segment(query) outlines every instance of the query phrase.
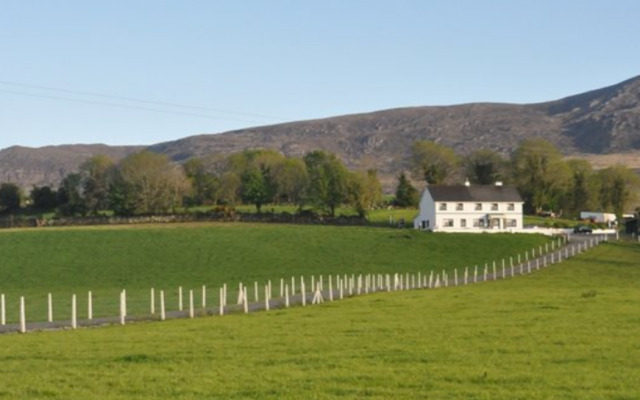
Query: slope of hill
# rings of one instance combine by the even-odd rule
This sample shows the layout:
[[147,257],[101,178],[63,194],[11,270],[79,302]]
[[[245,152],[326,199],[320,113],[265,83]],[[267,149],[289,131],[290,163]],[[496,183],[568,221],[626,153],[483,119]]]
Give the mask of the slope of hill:
[[75,145],[53,146],[38,148],[32,148],[16,146],[9,148],[0,151],[0,182],[15,182],[27,190],[33,186],[56,185],[69,173],[76,171],[82,163],[93,155],[102,154],[117,160],[142,149],[142,147],[132,146],[117,147],[100,144],[93,145]]
[[[150,146],[151,151],[167,154],[178,163],[193,157],[203,157],[215,154],[225,154],[249,148],[264,148],[275,149],[289,156],[299,156],[313,149],[322,149],[336,153],[353,169],[377,168],[383,180],[391,181],[406,164],[411,144],[417,140],[432,140],[454,148],[461,155],[482,147],[489,148],[508,154],[525,138],[543,137],[555,144],[568,155],[626,153],[640,150],[640,76],[612,86],[550,102],[526,105],[486,103],[392,109],[369,113],[251,128],[217,134],[200,135]],[[55,184],[63,171],[69,172],[82,162],[82,152],[73,150],[73,146],[36,149],[12,148],[0,152],[0,181],[14,181],[26,186],[35,182]],[[124,147],[117,150],[121,155],[138,148]],[[69,156],[61,156],[62,150],[68,150]],[[108,147],[95,151],[108,152]]]

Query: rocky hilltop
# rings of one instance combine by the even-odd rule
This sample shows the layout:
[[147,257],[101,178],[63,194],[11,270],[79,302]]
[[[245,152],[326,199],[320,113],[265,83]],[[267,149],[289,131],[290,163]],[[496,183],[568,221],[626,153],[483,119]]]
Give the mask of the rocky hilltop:
[[[448,106],[436,106],[393,109],[369,113],[251,128],[216,134],[199,135],[149,146],[150,150],[168,155],[178,163],[190,158],[230,153],[249,148],[262,148],[275,149],[289,156],[300,156],[313,149],[323,149],[337,154],[353,169],[377,168],[383,180],[390,182],[401,169],[405,168],[411,144],[417,140],[432,140],[454,148],[461,155],[479,148],[491,148],[508,155],[524,138],[542,137],[556,144],[566,155],[627,153],[640,150],[640,76],[609,87],[549,102],[533,104],[512,104],[478,103]],[[134,147],[80,146],[60,146],[35,149],[15,147],[0,151],[0,182],[11,181],[26,187],[35,184],[56,184],[64,174],[74,170],[89,155],[100,153],[119,158],[141,148]]]

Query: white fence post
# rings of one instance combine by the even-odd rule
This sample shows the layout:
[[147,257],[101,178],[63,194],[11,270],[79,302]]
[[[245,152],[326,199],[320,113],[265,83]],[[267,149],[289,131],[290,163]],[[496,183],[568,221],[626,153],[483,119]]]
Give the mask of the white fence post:
[[72,312],[71,325],[72,329],[77,329],[77,307],[76,296],[74,293],[72,296]]
[[269,311],[270,308],[268,307],[270,306],[269,301],[269,295],[268,290],[269,292],[269,287],[267,286],[265,286],[265,311]]
[[228,284],[224,283],[222,289],[223,287],[223,294],[221,299],[221,303],[224,308],[227,304],[227,285]]
[[295,295],[295,278],[293,275],[291,278],[291,294],[292,296]]
[[190,318],[194,318],[194,301],[193,290],[190,290],[189,293],[189,316]]
[[6,325],[6,312],[5,297],[4,293],[0,295],[0,325],[2,325],[2,326]]
[[93,318],[93,301],[92,291],[89,291],[87,297],[87,314],[88,320],[92,320]]
[[26,330],[26,317],[25,302],[24,297],[20,297],[20,332],[25,334]]
[[243,304],[244,312],[245,314],[249,312],[248,302],[247,289],[245,286],[243,289]]
[[164,321],[166,318],[165,303],[165,297],[164,292],[162,289],[160,292],[160,316],[162,321]]
[[224,310],[225,302],[224,298],[225,294],[224,287],[221,287],[220,290],[220,296],[219,311],[219,315],[222,316],[224,315]]
[[280,280],[280,286],[279,297],[282,298],[284,294],[284,280],[282,277]]
[[306,291],[304,281],[305,280],[301,279],[300,286],[301,295],[302,303],[303,306],[306,306]]
[[202,287],[202,306],[203,310],[206,310],[207,302],[207,294],[206,287],[204,284]]
[[288,308],[289,308],[290,304],[289,295],[289,288],[288,284],[286,284],[284,289],[285,291],[285,307]]
[[52,294],[50,293],[48,293],[47,301],[48,305],[48,313],[47,311],[48,318],[48,322],[52,322],[53,320],[53,313]]
[[121,291],[120,296],[120,321],[121,325],[125,325],[126,319],[125,321],[126,313],[126,302],[125,297],[126,295],[124,291]]
[[151,315],[154,315],[155,313],[155,292],[154,288],[151,288],[150,291],[150,311]]
[[182,286],[179,286],[178,291],[178,305],[179,311],[183,311],[183,293]]
[[468,283],[468,276],[469,274],[468,267],[469,266],[465,267],[464,278],[464,285],[467,285]]

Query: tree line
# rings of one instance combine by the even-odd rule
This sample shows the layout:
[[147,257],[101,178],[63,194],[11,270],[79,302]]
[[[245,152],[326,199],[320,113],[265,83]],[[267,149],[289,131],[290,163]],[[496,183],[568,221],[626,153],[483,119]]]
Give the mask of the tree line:
[[[79,171],[65,176],[57,189],[46,186],[32,188],[27,199],[28,207],[37,213],[54,211],[63,216],[88,216],[110,211],[117,215],[144,215],[173,213],[185,207],[221,205],[253,204],[260,213],[264,204],[293,204],[301,208],[309,206],[321,213],[334,216],[338,207],[343,205],[352,206],[360,216],[364,216],[367,210],[379,206],[382,201],[382,190],[376,171],[352,172],[335,155],[321,151],[313,151],[300,158],[288,158],[277,152],[269,150],[248,150],[209,162],[201,159],[192,159],[181,165],[171,162],[167,156],[146,151],[131,155],[116,163],[108,157],[100,155],[90,158],[80,166]],[[10,183],[0,184],[0,213],[11,214],[18,212],[23,201],[19,186]]]
[[[311,151],[301,158],[287,157],[273,150],[248,150],[226,156],[217,155],[204,159],[191,159],[181,165],[171,162],[167,156],[145,151],[131,155],[117,163],[105,156],[94,156],[81,165],[79,171],[66,176],[56,190],[48,186],[33,187],[26,199],[30,209],[37,212],[55,211],[62,216],[95,215],[108,210],[118,215],[142,215],[171,213],[186,207],[222,205],[253,204],[260,213],[264,204],[292,204],[301,209],[311,207],[318,212],[334,216],[338,207],[345,205],[354,208],[361,217],[370,209],[378,207],[383,203],[381,186],[376,171],[351,171],[333,154],[322,151]],[[497,181],[517,187],[525,202],[525,213],[532,214],[550,211],[569,217],[575,217],[585,210],[611,212],[621,215],[633,204],[639,183],[638,176],[622,164],[595,171],[585,159],[565,159],[554,145],[543,139],[524,140],[508,157],[494,150],[480,149],[461,157],[448,147],[431,141],[417,141],[412,146],[410,159],[406,164],[408,174],[403,172],[398,176],[394,204],[401,207],[417,206],[419,194],[412,182],[421,181],[426,184],[461,184],[467,179],[473,184],[493,184]],[[0,213],[9,214],[19,212],[25,200],[18,186],[5,182],[0,187]]]
[[[623,165],[616,165],[596,171],[585,159],[565,159],[557,147],[543,139],[537,138],[523,141],[509,157],[488,149],[479,149],[463,157],[456,155],[452,149],[434,142],[422,141],[415,142],[411,150],[410,170],[415,178],[423,181],[427,184],[461,184],[466,178],[473,184],[494,184],[497,180],[517,187],[523,198],[526,213],[533,214],[549,211],[569,217],[577,217],[581,211],[589,210],[615,213],[620,216],[631,208],[635,201],[639,183],[638,174]],[[396,198],[407,204],[417,204],[417,192],[410,189],[411,185],[404,173],[400,176]]]

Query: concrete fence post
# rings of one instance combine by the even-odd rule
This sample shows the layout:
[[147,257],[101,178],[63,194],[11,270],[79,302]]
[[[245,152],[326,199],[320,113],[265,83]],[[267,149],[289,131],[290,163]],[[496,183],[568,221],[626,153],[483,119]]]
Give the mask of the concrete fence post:
[[150,311],[151,315],[154,315],[155,313],[155,293],[154,288],[151,288],[150,291]]
[[301,295],[302,305],[303,307],[306,306],[306,290],[303,279],[300,284]]
[[72,300],[71,325],[72,329],[77,329],[77,305],[76,296],[74,293],[72,296]]
[[238,288],[238,292],[237,305],[241,305],[243,303],[244,299],[244,293],[245,291],[242,283],[240,281]]
[[20,327],[19,329],[21,333],[26,333],[26,317],[25,302],[24,297],[20,297],[20,315],[19,313],[20,319]]
[[178,307],[179,311],[183,311],[183,293],[182,286],[179,286],[178,291]]
[[47,300],[47,319],[49,323],[53,322],[53,309],[52,294],[50,293],[48,293]]
[[125,301],[124,296],[125,298],[125,293],[126,292],[122,291],[120,293],[120,323],[121,325],[125,325],[125,315],[126,317],[125,308]]
[[194,299],[193,290],[189,290],[189,318],[194,318]]
[[284,295],[284,280],[282,277],[280,280],[280,285],[279,296],[281,299]]
[[224,287],[222,287],[221,289],[220,287],[220,292],[219,311],[219,315],[222,316],[224,315],[224,310],[225,302],[224,298],[225,294],[224,291]]
[[249,311],[248,302],[247,287],[244,287],[243,290],[243,304],[244,312],[246,315]]
[[265,311],[269,311],[270,307],[269,300],[269,293],[268,295],[269,287],[267,286],[265,286]]
[[223,285],[223,294],[221,302],[222,302],[222,306],[225,307],[227,304],[227,285],[225,282]]
[[458,268],[454,269],[454,285],[457,286],[458,286],[458,273],[457,269]]
[[291,279],[291,294],[292,296],[295,295],[295,277],[292,276]]
[[202,306],[203,310],[206,310],[207,302],[207,294],[206,287],[204,284],[202,287]]
[[286,284],[284,289],[285,301],[285,307],[288,308],[289,308],[290,303],[289,296],[289,288],[288,284]]
[[465,267],[464,278],[464,285],[467,285],[468,283],[468,278],[469,274],[468,267],[469,266]]
[[474,271],[474,275],[473,279],[474,283],[477,283],[478,270],[478,266],[476,265],[475,264]]
[[6,325],[6,308],[5,299],[5,295],[4,293],[0,295],[0,325],[2,325],[2,326]]
[[87,316],[88,320],[92,320],[93,318],[93,300],[92,291],[89,291],[87,297]]
[[162,289],[160,292],[160,317],[163,322],[166,318],[165,301],[165,297],[164,292]]
[[126,289],[123,289],[123,302],[124,306],[123,308],[125,317],[127,316],[128,312],[127,302],[127,298]]
[[493,269],[492,267],[493,275],[493,280],[496,280],[497,278],[496,262],[494,260],[493,263]]
[[[342,300],[344,296],[344,280],[339,277],[338,278],[338,285],[339,295],[339,299]],[[387,277],[389,278],[388,274]]]
[[488,269],[488,265],[485,263],[483,274],[483,281],[487,281]]

